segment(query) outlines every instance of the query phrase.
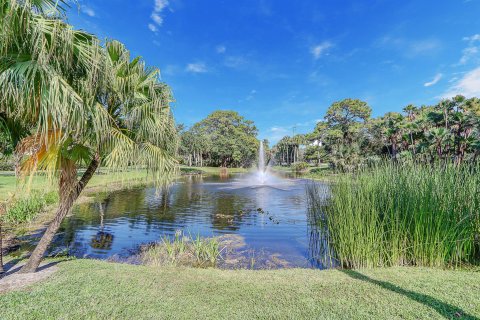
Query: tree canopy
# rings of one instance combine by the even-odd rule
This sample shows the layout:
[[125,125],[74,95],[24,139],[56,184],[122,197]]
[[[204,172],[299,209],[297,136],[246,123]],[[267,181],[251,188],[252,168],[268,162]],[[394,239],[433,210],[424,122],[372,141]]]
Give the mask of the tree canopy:
[[253,122],[245,118],[234,111],[224,111],[220,110],[212,113],[205,119],[195,124],[188,130],[182,132],[181,137],[182,142],[181,151],[185,163],[192,164],[193,157],[195,164],[206,164],[212,166],[237,167],[247,167],[252,165],[256,158],[259,142],[256,137],[258,131]]
[[[388,112],[384,115],[376,118],[370,118],[371,110],[367,103],[356,99],[346,99],[333,103],[327,111],[323,121],[318,122],[312,133],[307,134],[304,142],[305,150],[303,154],[305,160],[318,162],[328,162],[333,169],[341,171],[352,171],[380,160],[386,156],[394,161],[414,161],[426,163],[431,163],[439,161],[447,161],[457,164],[477,161],[480,150],[480,99],[474,97],[469,99],[462,96],[457,96],[450,99],[445,99],[434,105],[417,107],[413,105],[409,105],[403,108],[403,113],[395,112]],[[276,160],[290,158],[289,153],[285,157],[285,150],[294,143],[292,137],[285,137],[275,145]]]

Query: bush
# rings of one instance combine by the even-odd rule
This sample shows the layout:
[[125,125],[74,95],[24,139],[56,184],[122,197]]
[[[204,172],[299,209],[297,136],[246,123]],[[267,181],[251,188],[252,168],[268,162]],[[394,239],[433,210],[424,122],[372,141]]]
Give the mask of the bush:
[[296,162],[291,165],[291,168],[296,172],[301,172],[306,170],[309,166],[309,164],[305,162]]
[[11,157],[7,157],[3,155],[0,152],[0,171],[13,171],[15,167],[13,158]]
[[58,194],[55,192],[42,193],[34,192],[27,197],[18,199],[9,204],[7,207],[6,214],[2,217],[5,222],[18,224],[32,221],[35,217],[49,205],[54,204],[58,202]]

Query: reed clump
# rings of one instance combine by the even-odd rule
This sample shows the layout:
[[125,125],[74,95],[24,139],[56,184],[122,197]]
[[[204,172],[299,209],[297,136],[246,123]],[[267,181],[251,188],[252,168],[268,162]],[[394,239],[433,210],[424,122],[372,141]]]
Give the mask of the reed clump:
[[311,207],[318,222],[328,230],[328,240],[331,254],[341,266],[348,268],[364,268],[403,265],[438,267],[457,266],[467,264],[478,263],[480,248],[480,167],[470,165],[461,166],[445,165],[402,165],[387,163],[370,169],[366,169],[354,175],[339,177],[336,183],[332,184],[326,201],[318,201],[325,198],[324,191],[313,184],[307,189]]
[[215,238],[203,238],[198,235],[195,237],[187,236],[181,231],[177,231],[174,237],[163,236],[160,242],[146,246],[142,250],[140,256],[143,263],[147,265],[159,266],[172,265],[178,266],[211,267],[216,266],[223,250],[220,246],[219,240]]

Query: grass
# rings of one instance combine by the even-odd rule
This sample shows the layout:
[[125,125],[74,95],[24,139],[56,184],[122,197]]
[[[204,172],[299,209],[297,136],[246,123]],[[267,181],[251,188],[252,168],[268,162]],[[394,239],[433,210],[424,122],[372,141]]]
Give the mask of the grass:
[[[215,175],[220,175],[221,171],[221,167],[194,167],[182,166],[181,169],[182,172],[187,173],[191,172],[192,173],[199,173]],[[247,173],[251,170],[248,168],[228,168],[227,170],[229,174],[243,173]]]
[[165,235],[160,242],[148,246],[143,249],[141,255],[141,259],[144,264],[154,266],[181,266],[208,267],[215,266],[221,254],[220,243],[216,238],[204,238],[199,236],[193,237],[184,235],[182,231],[177,231],[173,239]]
[[[21,181],[16,178],[13,172],[0,172],[0,205],[4,200],[6,204],[6,213],[0,217],[10,228],[14,227],[11,231],[17,234],[22,234],[28,231],[22,227],[27,223],[33,223],[28,227],[34,229],[45,222],[46,217],[48,221],[49,208],[57,204],[58,200],[58,193],[52,184],[42,175],[37,175],[33,176],[29,185],[25,181]],[[109,172],[104,169],[98,172],[92,179],[88,185],[85,193],[90,193],[109,192],[119,187],[124,188],[152,182],[145,170],[135,170],[119,172]],[[39,216],[43,217],[37,221]]]
[[0,295],[0,318],[5,319],[212,319],[435,319],[443,318],[470,319],[480,319],[480,270],[459,271],[419,268],[398,268],[353,271],[293,269],[253,271],[249,270],[227,270],[172,267],[158,268],[110,263],[92,260],[73,260],[60,263],[59,270],[53,277],[26,290]]
[[6,211],[5,215],[0,218],[4,221],[10,224],[15,224],[26,223],[30,222],[41,212],[48,206],[54,204],[58,203],[58,193],[54,191],[45,192],[34,191],[30,195],[26,197],[22,197],[12,202],[7,204]]
[[[105,169],[100,169],[94,176],[87,186],[87,188],[103,188],[107,189],[112,183],[127,183],[138,181],[149,181],[146,170],[132,170],[120,172],[110,172]],[[13,172],[5,171],[0,172],[0,201],[6,200],[14,194],[18,194],[22,195],[27,193],[27,185],[16,178]],[[44,192],[55,191],[56,187],[51,184],[44,175],[37,175],[32,178],[30,186],[30,191],[40,191]]]
[[273,166],[271,170],[277,172],[295,176],[299,178],[310,179],[320,181],[328,182],[332,182],[336,181],[338,174],[333,173],[328,164],[324,163],[319,166],[309,167],[303,171],[299,172],[296,172],[294,167],[290,166]]
[[323,196],[313,185],[309,190],[309,196],[318,220],[328,227],[329,241],[336,257],[344,267],[352,268],[406,265],[445,267],[478,262],[480,225],[480,175],[477,168],[465,167],[457,168],[451,167],[413,165],[401,166],[386,164],[371,170],[365,170],[354,176],[342,176],[331,187],[331,198],[327,205],[318,200]]
[[[94,176],[87,186],[87,188],[99,188],[103,187],[106,191],[112,183],[132,183],[137,181],[146,182],[151,181],[145,170],[135,170],[135,169],[119,172],[110,172],[106,169],[100,169]],[[27,190],[27,186],[16,178],[13,171],[0,171],[0,201],[6,200],[14,194],[24,194]],[[31,191],[40,190],[43,192],[47,192],[56,190],[56,186],[51,185],[43,175],[37,175],[32,178],[30,186]],[[220,168],[214,167],[189,167],[181,166],[181,172],[185,174],[192,173],[198,173],[220,175]],[[228,173],[245,173],[249,171],[249,169],[243,168],[228,168]]]

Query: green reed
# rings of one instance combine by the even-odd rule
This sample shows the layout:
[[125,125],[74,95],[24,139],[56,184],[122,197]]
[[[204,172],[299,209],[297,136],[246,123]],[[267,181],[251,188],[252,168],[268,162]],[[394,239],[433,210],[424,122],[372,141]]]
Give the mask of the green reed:
[[317,220],[327,228],[331,253],[343,267],[356,268],[401,265],[434,266],[441,267],[478,262],[480,225],[480,168],[469,166],[433,165],[435,166],[415,165],[402,166],[387,163],[352,175],[341,177],[330,187],[330,196],[326,202],[317,200],[325,196],[317,186],[311,185],[308,189],[310,204]]
[[190,236],[186,236],[182,231],[177,231],[174,237],[170,237],[164,236],[161,241],[157,243],[144,248],[141,254],[141,258],[144,264],[159,266],[166,265],[180,265],[200,267],[206,267],[215,266],[220,258],[223,250],[220,247],[220,242],[215,238],[205,238],[198,235],[194,238]]

